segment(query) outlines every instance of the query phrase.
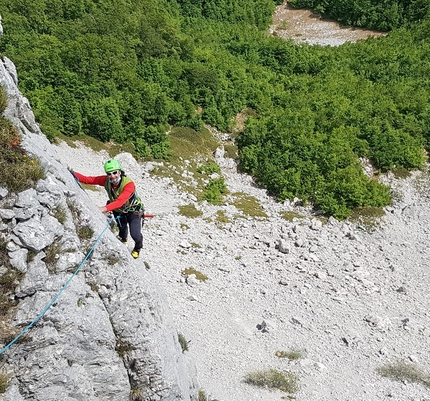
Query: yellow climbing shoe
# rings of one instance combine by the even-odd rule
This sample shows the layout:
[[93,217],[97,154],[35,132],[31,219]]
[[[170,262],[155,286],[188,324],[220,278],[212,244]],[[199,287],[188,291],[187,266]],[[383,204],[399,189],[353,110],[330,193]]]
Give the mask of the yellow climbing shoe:
[[136,259],[139,257],[140,250],[138,250],[134,249],[131,253],[132,257]]

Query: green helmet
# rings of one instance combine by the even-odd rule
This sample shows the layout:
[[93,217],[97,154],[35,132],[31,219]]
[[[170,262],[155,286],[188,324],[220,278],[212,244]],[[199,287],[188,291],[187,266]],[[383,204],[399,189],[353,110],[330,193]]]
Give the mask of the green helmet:
[[106,173],[113,171],[121,171],[121,167],[119,162],[116,160],[113,159],[108,161],[104,164],[104,169]]

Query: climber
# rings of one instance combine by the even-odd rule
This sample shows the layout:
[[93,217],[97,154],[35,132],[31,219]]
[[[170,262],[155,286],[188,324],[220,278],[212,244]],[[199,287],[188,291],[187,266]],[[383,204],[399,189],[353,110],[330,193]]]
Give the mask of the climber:
[[117,160],[112,159],[107,161],[104,165],[106,175],[96,176],[85,176],[77,172],[73,172],[78,181],[86,184],[104,186],[109,196],[109,200],[105,206],[99,206],[101,213],[113,212],[116,221],[119,229],[119,233],[118,237],[121,242],[126,243],[129,229],[131,236],[135,243],[134,248],[131,254],[134,258],[138,258],[143,245],[143,237],[141,231],[141,220],[144,215],[144,207],[142,202],[137,194],[134,182],[125,174]]

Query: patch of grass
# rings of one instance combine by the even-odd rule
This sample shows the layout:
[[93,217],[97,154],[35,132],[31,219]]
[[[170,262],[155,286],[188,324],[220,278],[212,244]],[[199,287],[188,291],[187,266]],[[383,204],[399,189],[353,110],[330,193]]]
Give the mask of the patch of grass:
[[144,400],[144,396],[142,388],[134,387],[132,387],[130,391],[130,401],[142,401]]
[[94,230],[87,224],[79,223],[80,224],[77,228],[77,233],[78,237],[82,240],[88,240],[92,238],[94,234]]
[[0,276],[0,292],[6,294],[13,293],[20,282],[23,278],[24,277],[24,273],[14,269],[8,269],[5,273]]
[[[202,216],[203,214],[202,210],[197,209],[195,205],[193,204],[189,204],[187,205],[183,205],[178,207],[179,211],[179,214],[185,217],[192,218],[197,218]],[[186,226],[185,224],[182,226]]]
[[350,216],[348,220],[352,222],[360,225],[364,227],[369,232],[375,229],[379,224],[380,220],[385,214],[384,210],[380,208],[374,207],[365,207],[361,208],[357,208],[353,209]]
[[115,254],[116,255],[109,255],[107,258],[107,260],[108,264],[112,266],[113,265],[117,264],[120,260],[119,256]]
[[118,338],[117,337],[115,348],[115,350],[122,359],[124,358],[126,354],[135,349],[131,344]]
[[7,247],[8,242],[5,237],[0,236],[0,265],[5,267],[7,268],[11,268],[10,259],[8,254]]
[[227,224],[231,222],[227,215],[226,214],[223,210],[218,210],[216,213],[216,217],[215,221],[217,225],[222,225]]
[[20,332],[20,330],[15,327],[9,327],[5,321],[0,321],[0,342],[4,344],[7,344],[11,342]]
[[61,205],[57,205],[53,210],[53,217],[54,217],[62,224],[64,224],[67,216],[66,211]]
[[[4,343],[4,344],[8,344],[12,341],[20,334],[21,330],[15,327],[7,327],[2,324],[0,324],[0,341]],[[23,335],[19,338],[19,339],[15,341],[15,344],[21,344],[28,343],[33,341],[33,337],[32,337],[27,333]]]
[[75,221],[79,219],[81,215],[81,212],[77,203],[68,198],[67,197],[66,202],[68,207],[72,215],[73,220]]
[[290,393],[294,393],[298,391],[298,378],[293,374],[289,372],[283,372],[272,369],[265,371],[258,371],[252,372],[247,374],[245,378],[245,383],[260,387],[263,387],[271,389],[278,389],[284,392]]
[[198,395],[198,401],[218,401],[218,400],[210,398],[211,397],[206,396],[206,394],[204,390],[200,389]]
[[195,275],[197,280],[204,282],[208,279],[208,277],[202,273],[198,271],[193,268],[187,268],[183,270],[181,274],[186,277],[187,277],[190,275]]
[[37,252],[33,250],[29,249],[27,255],[27,263],[28,263],[32,262],[35,258],[37,254]]
[[305,216],[293,211],[288,211],[284,212],[281,212],[280,214],[281,218],[287,221],[292,222],[293,222],[295,218],[299,219],[303,219]]
[[0,376],[0,394],[2,394],[6,392],[7,386],[8,388],[9,378],[7,374],[1,373]]
[[2,114],[5,110],[7,107],[8,102],[7,95],[7,94],[3,87],[0,87],[0,114]]
[[198,401],[207,401],[207,398],[205,392],[203,390],[199,390],[198,399]]
[[93,292],[98,293],[99,289],[99,287],[97,283],[91,282],[87,282],[87,283],[90,287]]
[[411,174],[411,172],[405,168],[396,168],[391,171],[396,179],[404,179],[408,178]]
[[281,30],[285,30],[288,29],[288,25],[289,25],[287,21],[281,21],[279,25],[278,24],[277,29]]
[[413,383],[421,384],[430,389],[430,374],[425,372],[415,364],[402,361],[395,362],[397,363],[388,364],[377,369],[377,373],[384,377],[397,381],[403,382],[404,381],[408,382]]
[[[0,115],[0,145],[2,149],[0,153],[0,167],[2,171],[0,178],[0,184],[12,192],[20,192],[24,190],[35,186],[38,180],[45,178],[45,173],[38,159],[27,154],[25,150],[21,147],[21,136],[17,128],[13,125],[11,121]],[[3,87],[0,86],[0,109],[7,104],[7,97]]]
[[97,152],[105,151],[109,154],[110,158],[113,158],[120,153],[125,152],[131,153],[136,159],[139,157],[135,150],[135,149],[132,143],[118,144],[113,142],[109,142],[105,143],[87,135],[71,136],[71,137],[61,134],[57,134],[55,140],[57,143],[62,141],[66,142],[69,146],[73,148],[77,148],[79,143],[87,147],[92,149]]
[[[151,174],[159,177],[168,178],[172,180],[178,188],[185,192],[190,193],[201,199],[204,188],[204,181],[208,177],[198,172],[198,168],[213,159],[212,155],[220,143],[213,137],[209,130],[205,128],[198,132],[190,128],[175,127],[169,135],[170,143],[170,156],[168,162],[157,166],[152,170]],[[185,176],[183,174],[184,170],[190,173]]]
[[178,336],[178,341],[181,347],[182,351],[183,352],[188,351],[188,345],[189,343],[181,333],[179,333]]
[[233,159],[238,159],[239,155],[238,154],[238,147],[235,145],[226,144],[224,145],[225,157],[227,157]]
[[204,164],[200,166],[197,168],[197,172],[204,174],[209,176],[215,173],[217,174],[221,174],[221,170],[218,164],[213,161],[209,160]]
[[302,358],[304,356],[304,352],[301,350],[295,349],[291,349],[293,350],[285,351],[276,351],[275,355],[280,358],[286,358],[290,361],[298,360]]
[[267,215],[256,198],[250,195],[240,192],[231,194],[235,198],[232,203],[232,204],[245,215],[247,216],[261,218],[267,218]]
[[182,231],[189,230],[190,228],[187,224],[183,223],[180,223],[180,227]]
[[181,157],[187,159],[193,159],[196,155],[207,156],[211,156],[218,147],[219,143],[213,136],[208,129],[204,128],[199,132],[196,131],[190,128],[177,127],[172,129],[170,136],[170,146],[173,158],[177,158]]
[[67,205],[72,215],[78,237],[82,240],[91,239],[94,234],[94,230],[90,227],[89,223],[89,219],[83,217],[82,212],[79,207],[77,203],[69,199],[66,199]]
[[48,269],[53,268],[55,267],[56,263],[59,258],[59,255],[61,251],[61,247],[58,243],[54,242],[52,244],[47,247],[44,251],[46,255],[43,259],[48,268]]
[[5,343],[9,343],[16,335],[16,330],[8,326],[8,323],[12,317],[12,315],[18,302],[13,295],[17,286],[18,286],[24,277],[24,273],[9,267],[5,273],[0,276],[0,315],[2,319],[0,323],[0,337]]

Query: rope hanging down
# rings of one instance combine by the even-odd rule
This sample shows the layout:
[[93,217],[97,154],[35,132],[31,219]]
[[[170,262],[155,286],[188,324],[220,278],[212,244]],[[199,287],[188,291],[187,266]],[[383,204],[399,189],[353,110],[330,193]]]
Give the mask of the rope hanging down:
[[105,232],[109,228],[109,224],[107,224],[85,257],[81,263],[72,275],[60,290],[45,307],[39,314],[28,326],[23,329],[19,335],[18,335],[0,351],[0,355],[4,353],[8,349],[26,333],[31,327],[35,325],[38,321],[55,302],[66,288],[69,286],[72,280],[77,274],[90,256],[101,239]]

